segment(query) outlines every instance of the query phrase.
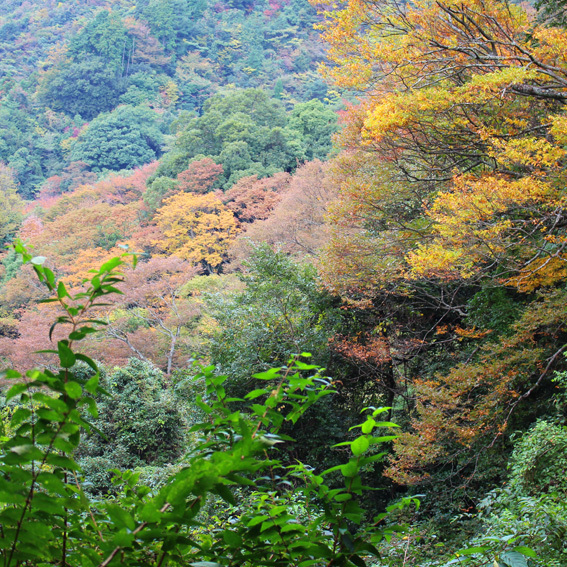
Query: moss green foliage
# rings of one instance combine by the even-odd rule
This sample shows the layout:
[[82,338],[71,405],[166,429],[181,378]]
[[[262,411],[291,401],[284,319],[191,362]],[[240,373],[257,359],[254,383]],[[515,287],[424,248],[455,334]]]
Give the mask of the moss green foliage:
[[[69,163],[69,140],[74,140],[84,123],[114,110],[120,104],[149,105],[161,114],[164,122],[172,122],[182,110],[201,114],[204,103],[215,94],[237,88],[261,88],[270,92],[278,79],[278,98],[289,108],[299,102],[326,98],[326,86],[315,71],[321,56],[313,24],[319,19],[307,0],[242,2],[223,0],[152,0],[136,2],[113,0],[105,4],[68,2],[40,3],[3,2],[0,8],[0,78],[0,158],[17,172],[21,196],[32,198],[45,180],[60,173]],[[292,167],[296,157],[304,159],[287,132],[263,144],[265,157],[255,156],[256,146],[243,153],[247,165],[234,170],[263,175],[276,168]],[[139,149],[127,159],[93,165],[99,168],[134,167],[149,158]],[[275,163],[269,163],[267,144],[273,146]],[[209,149],[203,146],[197,153],[209,156]],[[101,133],[101,142],[106,145],[107,133]]]
[[467,321],[471,324],[481,328],[500,333],[507,332],[510,326],[520,315],[521,303],[513,296],[513,292],[501,287],[490,287],[477,292],[468,303],[468,314]]
[[130,76],[128,80],[128,89],[120,96],[119,101],[122,104],[137,106],[147,103],[154,103],[158,100],[160,87],[167,76],[161,76],[154,72],[144,72],[140,71]]
[[79,115],[86,120],[90,120],[96,117],[100,112],[109,112],[118,104],[120,95],[126,90],[126,83],[110,69],[105,61],[99,57],[94,56],[76,62],[68,61],[63,63],[48,74],[40,85],[38,93],[41,102],[56,112],[63,112],[71,116]]
[[318,364],[326,365],[328,361],[328,341],[340,322],[341,314],[335,299],[319,288],[316,272],[312,265],[296,263],[283,253],[273,251],[268,245],[261,245],[254,251],[244,271],[239,277],[246,287],[243,292],[228,297],[220,295],[211,295],[208,300],[220,329],[211,346],[211,357],[222,371],[230,375],[232,384],[243,384],[252,373],[264,370],[275,364],[284,363],[293,353],[302,352],[302,347],[309,350]]
[[526,496],[553,493],[567,494],[567,478],[565,474],[567,467],[567,428],[562,425],[544,420],[539,420],[516,444],[510,463],[510,487],[517,492]]
[[326,157],[331,148],[331,135],[337,128],[336,114],[319,101],[297,105],[291,113],[287,112],[281,102],[259,89],[244,89],[229,94],[213,96],[204,105],[202,115],[194,118],[182,117],[174,124],[177,134],[175,145],[171,152],[165,155],[156,174],[174,177],[186,168],[189,163],[205,155],[224,167],[223,186],[228,189],[240,178],[252,175],[264,177],[280,171],[293,171],[298,163],[314,157]]
[[22,260],[20,255],[16,254],[11,247],[8,253],[3,259],[2,263],[4,270],[4,272],[0,281],[0,285],[5,283],[17,275],[22,265]]
[[181,55],[185,53],[187,40],[199,31],[198,20],[202,18],[208,2],[201,0],[192,1],[188,0],[143,0],[136,3],[136,11],[140,18],[148,23],[153,34],[160,42],[167,52],[171,52]]
[[119,107],[108,115],[100,115],[90,123],[85,132],[79,137],[72,150],[71,157],[73,161],[83,161],[91,166],[94,171],[130,169],[154,161],[161,153],[161,148],[163,141],[163,135],[159,129],[156,115],[149,109],[142,107],[134,107],[126,105]]
[[125,54],[131,52],[133,45],[133,40],[118,13],[106,10],[99,10],[94,18],[87,23],[85,27],[70,40],[69,53],[76,62],[94,57],[98,57],[107,69],[115,74],[124,75],[126,60]]
[[547,420],[540,420],[532,428],[517,439],[509,463],[510,477],[505,486],[492,491],[479,503],[474,536],[460,544],[464,546],[451,558],[425,564],[438,565],[460,565],[483,566],[491,563],[500,567],[529,567],[540,565],[547,567],[561,567],[567,559],[567,510],[565,474],[567,449],[567,431],[564,427]]
[[313,98],[313,100],[295,105],[289,118],[288,127],[292,130],[298,133],[302,145],[305,150],[305,156],[308,162],[314,159],[325,160],[331,151],[332,147],[331,137],[338,129],[336,114],[319,100]]

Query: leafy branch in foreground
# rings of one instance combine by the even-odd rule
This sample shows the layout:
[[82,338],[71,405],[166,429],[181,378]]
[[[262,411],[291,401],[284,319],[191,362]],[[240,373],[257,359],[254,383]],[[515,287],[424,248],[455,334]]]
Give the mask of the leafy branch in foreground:
[[[98,500],[89,499],[81,484],[81,473],[74,457],[82,432],[94,429],[85,416],[97,417],[95,394],[102,394],[96,362],[75,350],[75,344],[96,331],[97,319],[89,319],[89,311],[117,290],[127,258],[113,258],[92,275],[83,292],[72,295],[47,266],[18,243],[15,250],[33,266],[41,282],[48,288],[65,313],[53,324],[71,328],[66,338],[56,342],[60,369],[29,370],[25,376],[8,369],[3,376],[15,380],[6,397],[15,406],[0,445],[0,561],[5,567],[30,566],[194,565],[198,566],[365,565],[365,557],[380,555],[376,544],[403,528],[398,526],[382,527],[388,511],[369,522],[358,500],[364,491],[360,472],[383,458],[384,453],[374,453],[374,445],[393,440],[394,435],[375,435],[378,429],[395,425],[377,420],[384,409],[369,408],[359,436],[343,443],[352,455],[347,463],[318,474],[302,462],[287,467],[277,459],[274,446],[292,440],[279,431],[286,421],[294,423],[321,397],[332,394],[329,380],[322,375],[322,369],[293,357],[287,365],[253,376],[264,385],[241,398],[228,398],[224,387],[228,377],[215,375],[213,367],[199,367],[196,379],[205,382],[204,395],[196,401],[206,418],[191,429],[198,440],[182,461],[181,468],[158,489],[143,485],[133,471],[116,472],[117,497]],[[211,495],[225,501],[227,510],[239,506],[238,514],[210,533],[203,525],[203,506]],[[291,514],[289,503],[300,498],[304,515]],[[93,372],[90,378],[75,370],[77,361],[87,364]],[[326,480],[339,474],[344,480],[344,487],[334,487]],[[236,502],[235,491],[246,494],[246,502]],[[409,505],[413,499],[406,499],[398,507]]]
[[[100,390],[98,370],[94,361],[82,354],[74,352],[73,345],[96,331],[95,325],[101,322],[89,318],[88,312],[99,304],[104,296],[120,291],[114,286],[122,280],[119,269],[125,264],[124,258],[115,258],[106,263],[94,274],[84,292],[71,295],[62,281],[58,283],[52,270],[44,266],[45,258],[31,256],[21,243],[17,242],[14,250],[21,255],[24,263],[31,263],[39,279],[55,297],[44,301],[59,303],[65,314],[56,319],[50,330],[50,338],[56,325],[69,325],[71,329],[66,339],[57,342],[57,350],[50,351],[58,356],[60,367],[58,371],[33,369],[23,375],[13,370],[3,372],[5,378],[17,380],[6,395],[6,401],[15,400],[16,406],[9,423],[10,435],[2,439],[0,459],[0,553],[4,566],[31,564],[71,564],[78,552],[71,543],[75,536],[73,530],[86,533],[86,525],[76,525],[79,517],[90,510],[77,478],[78,467],[72,457],[79,443],[82,430],[91,431],[91,425],[85,418],[82,407],[86,406],[87,413],[96,419],[97,409],[92,396]],[[72,370],[78,360],[92,367],[94,375],[88,379],[78,378]]]

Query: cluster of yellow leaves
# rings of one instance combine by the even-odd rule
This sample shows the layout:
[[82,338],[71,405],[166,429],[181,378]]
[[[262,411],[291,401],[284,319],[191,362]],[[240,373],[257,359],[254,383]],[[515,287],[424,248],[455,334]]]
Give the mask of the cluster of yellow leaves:
[[228,249],[239,229],[233,213],[212,193],[201,195],[190,193],[180,193],[165,200],[162,208],[158,210],[155,219],[164,234],[166,241],[165,247],[168,252],[184,259],[203,263],[208,270],[218,269],[225,258]]
[[[326,72],[341,85],[363,89],[368,93],[360,106],[349,111],[343,144],[352,151],[346,159],[356,162],[356,173],[342,183],[341,196],[328,217],[337,228],[326,256],[330,264],[336,267],[338,258],[359,253],[360,257],[343,265],[352,280],[347,289],[352,289],[357,278],[368,281],[371,271],[358,266],[371,256],[374,266],[373,282],[390,281],[395,272],[384,267],[397,264],[395,273],[412,278],[470,278],[483,275],[490,266],[505,265],[504,280],[526,291],[562,278],[565,242],[561,221],[564,199],[567,122],[564,114],[551,111],[567,99],[567,30],[543,28],[524,8],[499,1],[465,0],[460,2],[424,0],[406,5],[388,1],[374,3],[352,0],[342,9],[328,12],[324,28],[333,66]],[[387,202],[414,192],[421,201],[419,238],[411,238],[412,223],[401,223],[410,230],[393,232],[392,225],[400,218]],[[379,230],[375,229],[378,209],[383,211]],[[365,167],[372,174],[360,176]],[[377,247],[383,251],[377,255],[372,251]],[[402,189],[404,182],[414,187]]]
[[[417,249],[408,253],[407,259],[414,277],[425,276],[471,278],[496,259],[507,254],[535,231],[538,240],[542,240],[542,218],[543,211],[554,210],[560,203],[560,194],[545,182],[534,177],[525,177],[518,180],[511,180],[503,176],[489,175],[479,176],[463,175],[454,179],[451,192],[440,192],[427,213],[434,223],[432,240],[418,245]],[[526,245],[526,250],[522,251],[517,259],[520,263],[526,254],[534,255],[533,246]],[[517,212],[516,219],[511,218],[511,212]]]
[[[324,36],[330,47],[325,73],[340,86],[360,91],[362,104],[348,108],[341,140],[345,153],[335,161],[340,192],[328,215],[332,240],[322,256],[322,276],[327,286],[350,300],[372,299],[373,309],[387,293],[417,305],[430,301],[458,318],[466,314],[467,304],[446,303],[443,292],[452,289],[478,290],[479,281],[491,287],[504,286],[531,293],[563,283],[567,277],[567,154],[567,29],[541,25],[531,7],[498,0],[417,0],[413,2],[350,0],[325,13]],[[440,459],[464,463],[466,452],[483,450],[505,430],[513,409],[548,372],[557,356],[557,330],[564,334],[565,296],[558,292],[529,305],[508,339],[495,337],[474,359],[436,377],[426,377],[414,384],[417,410],[412,429],[396,440],[396,456],[388,474],[399,483],[416,482]],[[442,341],[487,341],[486,331],[459,327]]]

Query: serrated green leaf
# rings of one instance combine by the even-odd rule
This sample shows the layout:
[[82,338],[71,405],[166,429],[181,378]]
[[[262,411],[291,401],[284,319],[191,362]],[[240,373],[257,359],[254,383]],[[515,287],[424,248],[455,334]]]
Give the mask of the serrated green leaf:
[[472,547],[464,549],[458,551],[456,555],[463,556],[477,554],[486,552],[488,548],[484,547],[476,546],[478,547]]
[[368,420],[361,425],[361,432],[364,434],[370,434],[376,425],[376,423],[374,419],[370,418]]
[[6,401],[8,401],[17,396],[28,389],[28,385],[24,383],[20,383],[13,385],[9,390],[6,395]]
[[121,259],[118,257],[113,257],[108,261],[101,266],[99,273],[101,274],[105,272],[110,272],[123,263]]
[[76,359],[83,362],[88,365],[91,369],[98,373],[98,367],[96,363],[89,357],[81,353],[76,353],[75,356]]
[[512,551],[516,552],[528,557],[533,558],[537,558],[537,553],[532,549],[526,546],[518,546],[512,549]]
[[21,373],[20,373],[15,370],[11,369],[7,369],[1,372],[0,373],[0,378],[5,379],[16,379],[21,378]]
[[253,518],[245,525],[248,527],[253,527],[267,520],[269,520],[269,517],[265,515],[261,515]]
[[57,295],[59,299],[62,299],[66,297],[70,297],[70,296],[64,284],[61,280],[58,284],[57,289]]
[[237,548],[241,547],[243,543],[241,537],[235,533],[229,530],[225,530],[222,535],[223,539],[227,545],[233,548]]
[[131,515],[124,509],[120,506],[116,504],[108,504],[105,509],[110,519],[114,524],[117,528],[127,528],[130,530],[134,530],[135,526],[135,522]]
[[84,386],[86,391],[94,395],[97,391],[98,386],[100,381],[100,377],[98,373],[97,373],[86,382]]
[[500,558],[501,563],[507,567],[528,567],[528,565],[525,555],[514,551],[510,551],[503,554]]
[[267,371],[255,374],[251,377],[258,379],[263,380],[271,380],[277,378],[280,374],[281,368],[272,368],[268,370]]

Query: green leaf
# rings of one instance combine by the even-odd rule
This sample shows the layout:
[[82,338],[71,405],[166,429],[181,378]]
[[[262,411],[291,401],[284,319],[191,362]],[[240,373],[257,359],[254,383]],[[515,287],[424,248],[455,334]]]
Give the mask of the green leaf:
[[91,416],[95,418],[95,420],[98,416],[98,410],[96,402],[93,397],[84,396],[86,397],[83,397],[80,403],[83,405],[87,405],[88,406],[87,410]]
[[376,423],[374,419],[370,418],[368,420],[361,425],[361,430],[363,434],[370,434],[376,425]]
[[106,507],[106,511],[111,521],[119,528],[127,528],[131,530],[135,530],[135,524],[134,520],[130,514],[120,506],[116,504],[108,504]]
[[348,478],[354,477],[358,472],[358,467],[356,461],[352,460],[347,463],[343,465],[339,466],[340,469],[343,475],[344,476]]
[[528,567],[527,561],[524,555],[520,553],[513,551],[503,553],[499,560],[507,567]]
[[269,517],[265,515],[261,515],[253,518],[245,525],[248,527],[252,527],[257,525],[267,520],[269,520]]
[[312,370],[320,368],[316,365],[313,365],[307,364],[301,361],[295,361],[294,363],[294,367],[300,370]]
[[65,510],[59,499],[40,492],[35,492],[33,500],[33,508],[38,509],[49,514],[64,516]]
[[386,443],[398,438],[398,435],[388,435],[390,436],[371,437],[370,441],[374,444],[381,443]]
[[36,256],[38,257],[33,257],[30,261],[32,265],[37,266],[41,266],[45,263],[46,259],[46,257],[42,256]]
[[56,467],[60,467],[66,469],[78,471],[80,468],[74,460],[67,457],[65,457],[51,453],[46,456],[46,463],[52,465]]
[[20,383],[16,384],[10,388],[6,395],[6,401],[8,401],[17,396],[28,389],[28,385],[24,383]]
[[488,548],[486,547],[471,547],[461,550],[460,550],[455,554],[458,556],[464,556],[482,553],[486,552]]
[[84,386],[86,391],[93,395],[96,394],[98,386],[100,381],[100,377],[98,373],[97,373],[86,382]]
[[518,546],[512,549],[512,551],[516,552],[528,557],[533,558],[537,558],[537,556],[536,552],[532,549],[526,546]]
[[251,377],[258,379],[263,380],[272,380],[276,378],[280,375],[281,368],[272,368],[268,370],[267,371],[255,374]]
[[229,487],[223,484],[218,484],[214,490],[223,500],[232,505],[236,505],[237,504],[233,494]]
[[57,289],[57,295],[59,299],[62,299],[66,297],[70,297],[70,296],[64,284],[61,280],[58,284]]
[[358,567],[367,567],[367,563],[360,557],[357,555],[351,555],[348,559]]
[[10,426],[13,428],[17,427],[21,423],[30,417],[32,413],[28,408],[23,407],[19,407],[14,413],[10,421]]
[[118,532],[112,539],[112,545],[119,547],[127,547],[131,545],[135,537],[135,535],[126,531],[123,529]]
[[46,278],[52,289],[55,287],[55,276],[53,272],[48,268],[44,268],[44,275]]
[[401,427],[397,424],[389,421],[378,421],[380,422],[376,422],[375,426],[378,427],[392,427],[397,428]]
[[268,393],[268,391],[264,389],[256,389],[246,394],[245,398],[248,399],[252,400],[257,398]]
[[80,398],[82,394],[82,389],[80,384],[71,380],[70,382],[65,383],[64,387],[65,391],[71,398],[76,400]]
[[243,543],[241,537],[232,531],[228,530],[225,530],[222,535],[223,539],[228,546],[233,548],[237,548],[241,547]]
[[21,377],[20,373],[12,369],[8,369],[1,372],[0,373],[0,378],[3,379],[17,379]]
[[162,516],[162,514],[159,510],[159,508],[154,501],[149,501],[144,504],[140,512],[139,516],[143,521],[151,523],[158,522]]
[[90,327],[83,327],[79,329],[70,333],[69,335],[69,339],[72,340],[76,340],[78,341],[83,339],[89,334],[95,333],[99,332],[97,330]]
[[99,272],[101,274],[105,272],[110,272],[123,263],[123,261],[118,257],[114,257],[102,265]]
[[342,494],[337,494],[334,499],[337,502],[344,502],[352,499],[352,494],[348,493],[340,493]]
[[98,373],[98,367],[94,361],[89,357],[81,353],[76,353],[75,356],[76,359],[81,361],[85,363],[93,370],[97,373]]
[[76,357],[74,353],[64,341],[58,341],[58,352],[60,363],[63,368],[71,368],[76,362]]
[[56,492],[63,495],[66,491],[66,486],[64,482],[60,479],[54,473],[50,472],[43,472],[38,475],[37,479],[37,483],[47,489],[51,491]]
[[351,450],[354,456],[359,456],[367,451],[370,445],[368,438],[365,436],[361,436],[354,440],[351,444]]

